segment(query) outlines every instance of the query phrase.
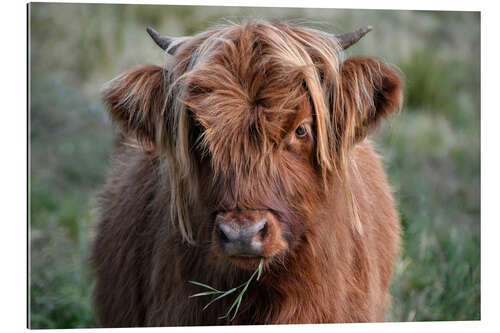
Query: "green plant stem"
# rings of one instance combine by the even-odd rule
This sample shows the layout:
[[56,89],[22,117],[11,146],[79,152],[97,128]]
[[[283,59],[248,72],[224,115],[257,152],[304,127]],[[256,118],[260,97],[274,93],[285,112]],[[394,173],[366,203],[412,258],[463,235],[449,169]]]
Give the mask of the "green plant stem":
[[204,311],[209,306],[218,300],[229,295],[233,293],[238,289],[243,288],[234,301],[229,309],[224,316],[223,316],[218,319],[226,318],[230,316],[232,310],[234,309],[233,315],[230,319],[230,321],[234,320],[237,314],[242,301],[243,296],[248,288],[251,282],[257,274],[256,280],[259,281],[262,273],[264,260],[263,258],[259,261],[259,265],[257,268],[246,282],[238,286],[226,291],[221,291],[211,286],[195,281],[189,281],[189,283],[209,289],[209,291],[202,292],[189,296],[191,297],[195,297],[213,295],[219,295],[214,298],[207,304],[203,308]]

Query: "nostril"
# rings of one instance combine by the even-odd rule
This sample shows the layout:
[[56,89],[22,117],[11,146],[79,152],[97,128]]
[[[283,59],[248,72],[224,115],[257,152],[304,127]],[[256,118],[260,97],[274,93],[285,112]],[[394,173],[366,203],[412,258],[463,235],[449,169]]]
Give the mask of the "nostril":
[[268,230],[268,225],[266,220],[264,224],[262,227],[258,232],[258,235],[262,241],[267,237],[269,231]]
[[232,242],[238,239],[239,237],[239,229],[234,226],[233,225],[222,222],[218,222],[217,225],[217,232],[219,237],[221,241],[227,243]]
[[224,243],[228,243],[229,241],[229,239],[225,233],[220,226],[217,228],[217,232],[220,240]]

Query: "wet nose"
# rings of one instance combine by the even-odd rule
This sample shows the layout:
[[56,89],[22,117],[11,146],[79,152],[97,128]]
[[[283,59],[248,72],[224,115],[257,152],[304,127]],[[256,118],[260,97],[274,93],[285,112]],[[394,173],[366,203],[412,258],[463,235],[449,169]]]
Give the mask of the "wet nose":
[[219,221],[221,220],[216,221],[216,225],[219,241],[225,253],[230,256],[237,256],[254,257],[261,256],[263,251],[262,248],[268,232],[268,224],[266,219],[262,219],[260,220],[247,222],[243,224],[231,222]]

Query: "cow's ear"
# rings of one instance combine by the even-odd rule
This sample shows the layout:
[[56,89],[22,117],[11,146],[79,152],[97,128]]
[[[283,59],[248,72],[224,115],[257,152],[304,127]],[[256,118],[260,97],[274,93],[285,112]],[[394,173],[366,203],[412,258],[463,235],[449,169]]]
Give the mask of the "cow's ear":
[[143,67],[137,68],[122,75],[109,82],[103,90],[103,97],[104,101],[108,107],[113,122],[118,125],[123,134],[127,137],[133,137],[147,150],[154,150],[156,140],[157,126],[159,126],[166,100],[165,70],[159,66],[149,65]]
[[349,58],[342,64],[341,71],[341,119],[340,123],[343,123],[342,133],[350,137],[351,143],[355,143],[365,137],[368,131],[377,125],[381,119],[399,110],[403,101],[403,81],[398,71],[387,64],[374,58]]

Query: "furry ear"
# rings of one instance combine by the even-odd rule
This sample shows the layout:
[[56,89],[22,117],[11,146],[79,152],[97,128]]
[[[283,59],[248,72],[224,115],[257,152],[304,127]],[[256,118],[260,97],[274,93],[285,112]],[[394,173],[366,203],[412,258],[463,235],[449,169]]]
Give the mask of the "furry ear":
[[161,118],[166,101],[166,86],[165,73],[164,69],[158,66],[150,65],[138,68],[124,74],[111,81],[103,90],[103,99],[108,107],[113,122],[118,125],[122,132],[127,137],[133,137],[147,150],[154,150],[156,139],[157,128],[161,123]]
[[342,108],[340,123],[343,128],[339,129],[347,138],[351,145],[363,139],[369,130],[377,125],[381,119],[399,110],[402,105],[403,99],[403,80],[398,72],[387,64],[379,60],[372,58],[364,58],[359,57],[347,59],[342,65],[341,72],[341,93],[340,95]]

